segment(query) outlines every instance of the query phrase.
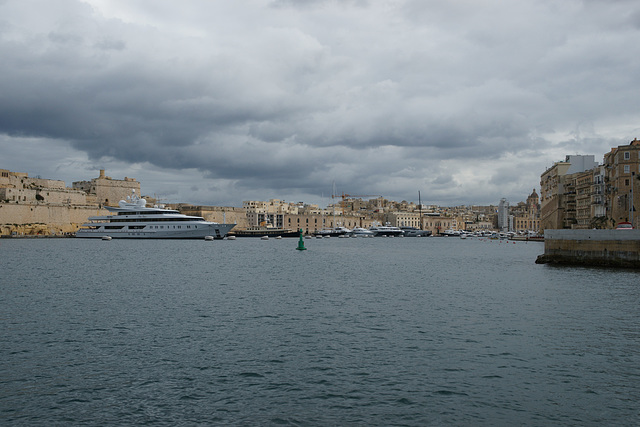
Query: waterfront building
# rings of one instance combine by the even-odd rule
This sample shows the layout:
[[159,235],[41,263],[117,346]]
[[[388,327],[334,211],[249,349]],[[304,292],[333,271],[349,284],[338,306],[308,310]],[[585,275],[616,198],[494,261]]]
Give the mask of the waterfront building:
[[587,229],[592,228],[592,201],[593,179],[594,169],[581,172],[575,174],[575,222],[571,228],[578,229]]
[[[285,228],[285,215],[290,214],[297,215],[299,210],[299,204],[293,203],[288,203],[283,200],[277,199],[271,199],[267,202],[261,201],[243,201],[243,206],[246,216],[246,222],[249,227],[254,227],[270,225],[276,228]],[[237,226],[238,230],[243,227]]]
[[557,162],[541,175],[540,214],[540,230],[550,229],[571,228],[578,224],[577,216],[576,183],[577,174],[587,171],[591,171],[598,166],[593,155],[568,155],[564,162]]
[[512,223],[512,231],[521,233],[530,232],[538,232],[540,227],[539,208],[539,196],[534,188],[532,192],[528,197],[526,202],[520,202],[515,206],[511,207],[510,211],[513,218]]
[[[385,213],[384,218],[384,223],[390,223],[390,225],[397,227],[410,227],[421,228],[420,213],[415,211],[411,211],[400,211]],[[407,209],[412,209],[416,207],[414,206]]]
[[434,213],[432,214],[426,214],[424,218],[423,229],[431,231],[433,236],[440,234],[445,230],[453,229],[457,229],[457,223],[455,218],[444,216],[442,216],[438,213]]
[[332,212],[326,212],[321,214],[317,214],[313,213],[309,214],[285,214],[284,219],[285,228],[302,229],[305,234],[312,234],[324,229],[333,228],[341,226],[351,229],[355,227],[369,228],[375,220],[362,214],[348,215],[333,214]]
[[604,164],[593,169],[592,177],[591,202],[591,221],[590,228],[606,228],[606,205],[605,182],[605,169]]
[[640,141],[635,139],[628,144],[616,147],[604,155],[605,178],[606,206],[609,226],[614,227],[618,222],[631,221],[636,229],[640,224],[638,217],[638,212],[640,208]]
[[564,217],[564,209],[560,203],[564,186],[564,177],[570,165],[568,162],[557,162],[542,174],[540,183],[541,189],[541,230],[562,228],[562,221]]

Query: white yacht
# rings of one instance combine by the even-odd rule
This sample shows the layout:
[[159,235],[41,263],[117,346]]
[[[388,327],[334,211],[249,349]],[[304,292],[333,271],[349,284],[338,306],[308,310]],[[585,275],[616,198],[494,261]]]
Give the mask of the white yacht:
[[337,226],[337,227],[326,229],[322,229],[318,231],[315,232],[314,235],[324,237],[338,237],[346,235],[351,232],[351,230],[345,227],[341,226]]
[[351,232],[351,236],[354,237],[373,237],[374,233],[371,231],[367,229],[360,227],[355,227]]
[[370,227],[370,231],[372,231],[376,237],[383,236],[387,237],[392,236],[390,237],[404,236],[404,232],[398,227],[392,226],[387,222],[384,226],[380,225],[374,225]]
[[421,230],[415,227],[407,226],[401,226],[400,228],[403,232],[405,237],[427,237],[431,236],[432,232],[429,230]]
[[76,233],[76,237],[85,238],[103,238],[101,237],[144,239],[202,239],[209,235],[216,239],[223,239],[236,224],[223,224],[207,221],[200,217],[184,215],[175,210],[158,207],[146,207],[146,200],[133,195],[127,201],[121,200],[118,207],[104,207],[109,211],[115,213],[111,215],[89,217],[89,222],[84,224]]

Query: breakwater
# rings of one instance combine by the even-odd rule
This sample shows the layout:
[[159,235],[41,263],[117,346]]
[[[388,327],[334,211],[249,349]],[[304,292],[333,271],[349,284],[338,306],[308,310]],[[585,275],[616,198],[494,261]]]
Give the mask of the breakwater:
[[640,268],[640,230],[545,230],[545,252],[537,258],[536,263],[541,264],[558,264],[615,267],[634,268]]

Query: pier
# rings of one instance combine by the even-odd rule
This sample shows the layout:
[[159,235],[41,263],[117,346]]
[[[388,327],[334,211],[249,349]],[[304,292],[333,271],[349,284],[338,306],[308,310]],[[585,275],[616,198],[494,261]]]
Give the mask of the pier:
[[579,230],[555,229],[553,230],[545,230],[545,252],[537,258],[536,263],[541,264],[554,264],[634,268],[640,268],[640,230]]

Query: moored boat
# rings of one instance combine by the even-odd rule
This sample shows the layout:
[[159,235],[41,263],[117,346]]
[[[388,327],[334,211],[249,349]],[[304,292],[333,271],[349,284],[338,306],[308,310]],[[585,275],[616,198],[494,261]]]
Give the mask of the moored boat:
[[340,226],[326,229],[322,229],[314,233],[315,236],[326,237],[337,237],[351,233],[351,230],[345,227]]
[[374,233],[370,230],[360,227],[355,227],[351,232],[351,236],[354,237],[373,237]]
[[376,225],[372,226],[369,230],[373,232],[376,237],[397,237],[405,235],[399,227],[391,226],[388,222],[384,226],[380,225]]
[[415,227],[405,226],[400,227],[400,228],[403,232],[405,237],[427,237],[431,235],[433,233],[429,230],[421,230]]
[[236,224],[223,224],[207,221],[201,217],[185,215],[176,210],[157,207],[146,207],[146,200],[132,194],[127,201],[121,200],[118,207],[105,207],[112,215],[88,217],[88,222],[83,224],[76,233],[76,237],[83,238],[101,238],[106,237],[110,238],[147,239],[202,239],[208,236],[212,236],[216,239],[223,239]]

